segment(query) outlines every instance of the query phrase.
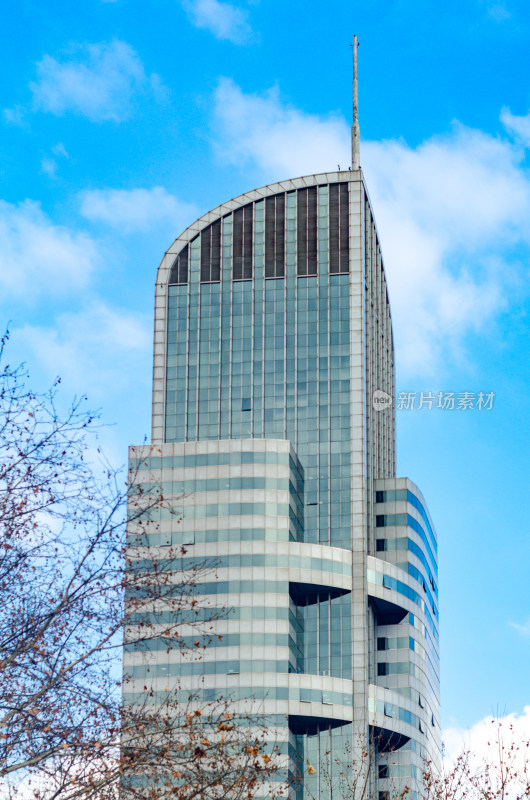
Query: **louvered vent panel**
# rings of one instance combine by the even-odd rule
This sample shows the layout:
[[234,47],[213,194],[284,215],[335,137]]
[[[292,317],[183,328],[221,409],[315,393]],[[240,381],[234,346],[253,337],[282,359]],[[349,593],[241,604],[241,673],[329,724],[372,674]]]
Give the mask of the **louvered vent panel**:
[[344,183],[340,185],[340,273],[349,273],[349,198],[348,185]]
[[275,271],[276,277],[284,277],[285,273],[285,194],[280,194],[276,196],[276,233],[275,252],[276,256]]
[[265,213],[265,277],[271,278],[276,277],[283,277],[285,273],[285,194],[279,194],[266,198]]
[[317,275],[317,187],[310,187],[308,190],[307,228],[307,275]]
[[348,273],[349,269],[349,199],[348,186],[345,182],[340,184],[331,184],[329,188],[329,237],[330,259],[330,274]]
[[238,208],[233,215],[233,278],[236,280],[242,279],[243,275],[243,208]]
[[330,274],[337,274],[340,270],[339,230],[339,184],[331,184],[329,187],[329,244]]
[[218,220],[211,225],[211,264],[210,281],[220,281],[221,253],[221,221]]
[[252,249],[253,231],[253,203],[246,205],[243,209],[244,214],[243,229],[243,277],[246,279],[252,279],[252,259],[253,253]]
[[188,280],[188,245],[186,245],[180,252],[175,259],[172,266],[170,275],[169,284],[186,284]]
[[201,251],[201,263],[200,274],[201,282],[210,282],[211,258],[211,226],[209,226],[203,230],[201,234],[201,243],[200,247]]
[[307,226],[308,204],[308,193],[307,189],[300,189],[297,194],[297,275],[302,276],[307,275]]

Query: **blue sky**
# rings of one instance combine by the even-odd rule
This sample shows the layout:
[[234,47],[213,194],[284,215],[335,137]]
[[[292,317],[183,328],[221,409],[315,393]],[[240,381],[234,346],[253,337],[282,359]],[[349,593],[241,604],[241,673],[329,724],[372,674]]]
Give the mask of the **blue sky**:
[[262,0],[152,0],[147,4],[132,0],[37,3],[19,0],[0,32],[3,59],[0,131],[0,306],[12,332],[11,357],[26,360],[39,386],[61,374],[65,396],[86,393],[110,426],[101,436],[115,463],[125,462],[127,443],[140,443],[149,431],[153,286],[157,265],[171,241],[198,215],[240,192],[278,179],[349,166],[351,34],[359,34],[361,156],[385,253],[397,347],[398,392],[419,392],[496,392],[493,409],[398,411],[398,468],[422,487],[438,529],[441,555],[442,695],[444,726],[466,730],[491,713],[510,712],[530,732],[530,611],[528,493],[530,382],[529,369],[530,141],[530,18],[525,0],[369,0],[363,3]]

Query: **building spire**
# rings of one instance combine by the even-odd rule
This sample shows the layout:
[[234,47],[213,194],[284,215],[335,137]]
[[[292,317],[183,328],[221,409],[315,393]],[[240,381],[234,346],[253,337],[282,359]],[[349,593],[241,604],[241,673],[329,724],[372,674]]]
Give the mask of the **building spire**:
[[352,93],[353,109],[351,134],[352,156],[352,169],[356,170],[360,168],[359,146],[360,140],[358,113],[358,90],[357,67],[357,49],[358,45],[357,36],[353,36],[353,72]]

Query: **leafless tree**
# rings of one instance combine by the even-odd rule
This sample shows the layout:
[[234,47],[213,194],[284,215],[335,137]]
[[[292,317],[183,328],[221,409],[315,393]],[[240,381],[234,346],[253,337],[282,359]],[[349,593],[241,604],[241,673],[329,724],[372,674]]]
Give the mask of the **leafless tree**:
[[[155,702],[149,684],[133,703],[122,705],[121,654],[124,634],[138,644],[150,638],[166,639],[167,648],[179,647],[196,659],[209,640],[213,622],[224,610],[212,608],[193,592],[199,577],[216,566],[212,562],[179,571],[177,581],[165,563],[153,563],[148,571],[139,572],[126,563],[126,488],[122,476],[105,462],[93,434],[95,416],[84,410],[84,400],[74,402],[64,413],[58,409],[58,381],[47,393],[37,394],[28,389],[25,368],[5,365],[5,336],[0,345],[0,794],[6,798],[20,794],[42,800],[142,798],[186,800],[251,797],[258,786],[275,775],[277,756],[266,752],[264,727],[253,717],[246,718],[244,728],[228,700],[200,706],[191,692],[185,700],[177,687]],[[159,491],[155,497],[130,499],[128,516],[149,527],[149,505],[166,502]],[[149,613],[160,597],[164,600],[170,620],[164,630],[149,621]],[[166,558],[184,560],[185,549],[169,550]],[[181,634],[184,625],[193,629],[192,641]]]
[[[321,748],[318,760],[314,763],[308,758],[298,764],[294,784],[304,786],[304,797],[314,800],[324,792],[334,800],[374,800],[375,776],[377,753],[384,750],[390,758],[394,750],[392,740],[375,731],[369,736],[363,735],[362,731],[354,728],[349,734],[344,735],[342,744],[338,747],[329,743]],[[386,797],[390,800],[405,800],[409,790],[403,781],[398,782],[391,779],[387,781]]]
[[456,757],[451,759],[445,756],[441,770],[437,770],[430,764],[426,765],[424,773],[424,791],[426,800],[528,800],[530,796],[530,739],[520,736],[512,722],[501,719],[491,719],[491,728],[484,747],[479,753],[471,747],[464,747]]

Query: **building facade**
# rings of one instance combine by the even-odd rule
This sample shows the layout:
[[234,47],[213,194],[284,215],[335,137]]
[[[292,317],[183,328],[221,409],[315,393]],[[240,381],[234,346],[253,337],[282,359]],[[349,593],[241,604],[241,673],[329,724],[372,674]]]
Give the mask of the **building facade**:
[[409,479],[395,477],[394,354],[390,307],[378,235],[361,169],[291,179],[249,192],[202,216],[177,238],[164,257],[156,278],[152,444],[131,448],[130,459],[135,481],[145,489],[158,482],[172,508],[160,510],[156,532],[139,541],[132,530],[132,558],[159,559],[167,547],[185,545],[190,565],[207,557],[216,561],[216,577],[199,578],[196,591],[230,613],[215,623],[216,640],[199,662],[188,663],[179,651],[124,654],[130,691],[141,691],[147,672],[155,689],[176,682],[195,691],[200,700],[222,697],[259,702],[293,783],[292,797],[335,800],[353,796],[366,779],[370,797],[384,798],[405,788],[419,795],[424,762],[440,760],[437,543],[435,531],[421,492]]

